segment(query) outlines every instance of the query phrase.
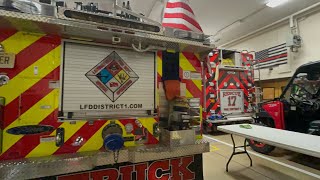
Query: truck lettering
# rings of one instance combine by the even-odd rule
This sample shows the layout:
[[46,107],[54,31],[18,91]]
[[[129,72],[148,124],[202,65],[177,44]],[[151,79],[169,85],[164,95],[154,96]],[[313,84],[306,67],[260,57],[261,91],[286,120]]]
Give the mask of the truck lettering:
[[[139,180],[145,180],[146,178],[149,180],[158,180],[181,179],[195,179],[195,172],[191,171],[188,167],[195,161],[193,156],[188,157],[176,158],[175,159],[155,161],[149,164],[145,163],[130,165],[123,166],[119,167],[119,170],[115,168],[111,168],[83,173],[81,173],[86,177],[90,176],[93,180],[115,180],[119,179],[124,180],[130,180],[134,179]],[[70,175],[66,175],[58,177],[58,180],[67,180],[68,178],[75,177],[75,173]],[[76,174],[78,178],[81,174],[77,174]]]
[[230,96],[237,96],[241,97],[241,92],[223,92],[223,97]]
[[11,59],[7,56],[0,56],[0,64],[9,64],[9,61]]
[[146,176],[148,165],[149,164],[145,163],[143,164],[139,164],[135,165],[136,177],[137,180],[140,179],[145,180],[146,178]]
[[[169,164],[169,160],[166,160],[162,161],[158,161],[151,163],[151,165],[149,167],[148,176],[148,180],[169,180],[170,176],[170,173],[168,172],[170,169]],[[160,171],[161,173],[158,172]],[[168,173],[163,173],[166,172]]]
[[120,167],[120,173],[122,177],[123,180],[128,180],[126,179],[130,180],[132,179],[132,175],[133,169],[135,167],[131,166],[122,166],[124,167]]
[[107,169],[98,171],[91,172],[91,176],[92,180],[118,180],[119,175],[119,171],[118,170],[114,168],[109,168],[111,169]]
[[121,109],[142,109],[143,107],[143,105],[141,104],[82,104],[79,109],[82,110],[87,110],[85,109],[94,110],[104,110]]
[[192,156],[193,157],[189,157],[173,159],[171,161],[172,174],[171,179],[195,179],[195,174],[191,171],[188,168],[188,166],[194,162],[194,157]]

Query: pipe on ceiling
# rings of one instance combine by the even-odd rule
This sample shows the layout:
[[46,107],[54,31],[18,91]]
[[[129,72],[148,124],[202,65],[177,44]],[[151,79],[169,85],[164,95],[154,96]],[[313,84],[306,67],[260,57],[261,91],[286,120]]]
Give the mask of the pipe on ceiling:
[[311,14],[316,11],[318,10],[310,11],[320,6],[320,2],[318,3],[316,3],[308,7],[293,14],[277,21],[273,23],[258,29],[241,37],[226,43],[219,46],[220,47],[226,47],[236,43],[244,40],[248,38],[253,36],[254,35],[259,33],[260,32],[270,28],[277,25],[285,23],[285,21],[288,21],[293,19],[297,16],[302,14],[305,13],[307,13],[303,15]]

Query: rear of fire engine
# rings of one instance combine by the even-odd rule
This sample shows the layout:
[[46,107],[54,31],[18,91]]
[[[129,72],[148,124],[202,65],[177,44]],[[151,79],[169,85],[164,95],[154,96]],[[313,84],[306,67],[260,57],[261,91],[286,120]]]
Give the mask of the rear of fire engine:
[[0,60],[0,123],[0,179],[32,179],[36,178],[71,179],[203,179],[202,170],[202,153],[209,151],[209,144],[201,140],[203,90],[202,88],[203,62],[213,47],[206,43],[204,34],[170,28],[163,28],[160,24],[119,6],[114,1],[113,12],[98,11],[93,5],[88,8],[65,8],[63,3],[52,5],[30,1],[15,1],[3,7],[0,11],[0,41],[1,45]]
[[231,124],[248,122],[252,122],[256,112],[256,108],[259,101],[259,90],[254,83],[254,71],[255,73],[253,55],[246,51],[240,52],[222,49],[216,49],[209,54],[208,62],[206,63],[205,84],[206,91],[205,89],[204,114],[203,129],[205,133],[217,131],[217,126],[227,124]]

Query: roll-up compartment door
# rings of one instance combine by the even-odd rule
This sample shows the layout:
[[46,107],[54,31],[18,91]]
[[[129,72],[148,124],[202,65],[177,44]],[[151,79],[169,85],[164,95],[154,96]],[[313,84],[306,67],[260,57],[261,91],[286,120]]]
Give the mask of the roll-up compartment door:
[[64,42],[64,55],[62,73],[62,81],[61,102],[60,107],[61,115],[70,119],[79,118],[113,118],[141,116],[145,116],[154,111],[155,107],[155,53],[148,52],[144,53],[140,53],[132,50],[116,49],[108,47],[76,43]]

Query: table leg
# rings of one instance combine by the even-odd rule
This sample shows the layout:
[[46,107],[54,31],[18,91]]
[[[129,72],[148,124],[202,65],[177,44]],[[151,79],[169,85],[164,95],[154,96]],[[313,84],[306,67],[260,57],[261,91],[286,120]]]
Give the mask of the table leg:
[[[249,158],[250,162],[250,166],[252,166],[252,160],[250,156],[247,151],[247,143],[245,139],[244,141],[244,145],[242,146],[236,146],[234,139],[232,134],[231,133],[231,137],[233,145],[233,151],[226,165],[226,170],[228,173],[228,168],[229,164],[231,161],[234,155],[243,154],[247,154],[247,155]],[[244,151],[236,152],[237,147],[238,148],[244,148]]]

